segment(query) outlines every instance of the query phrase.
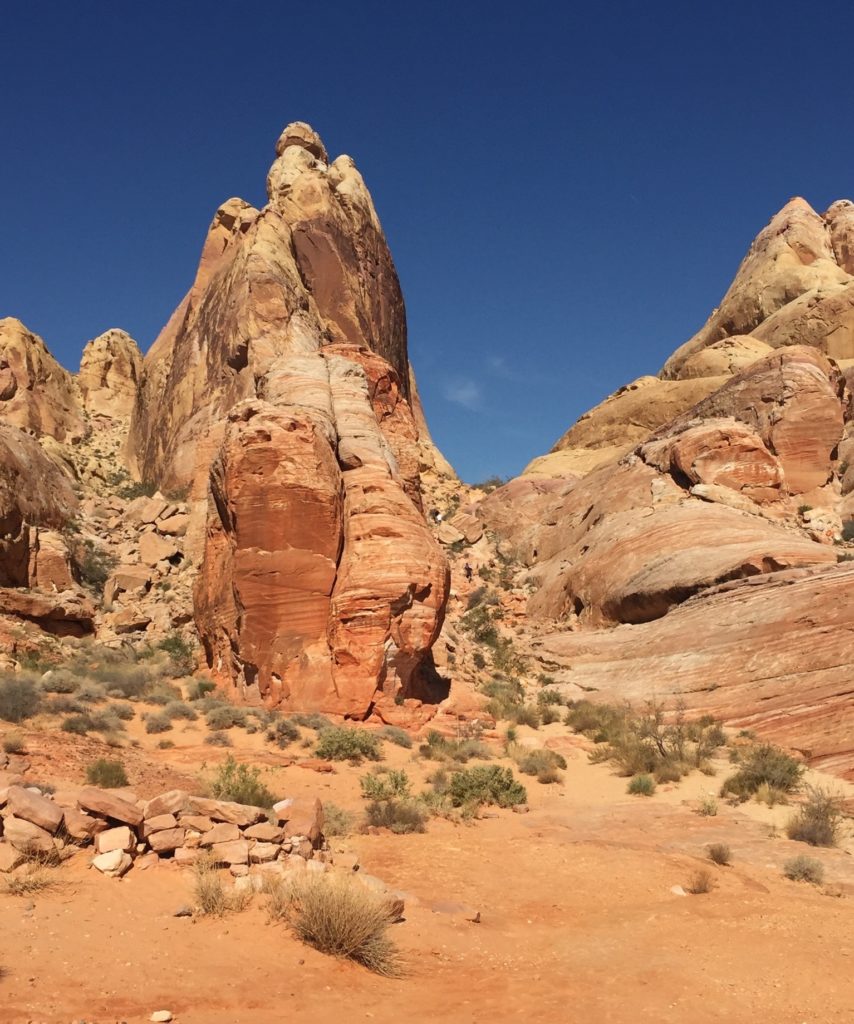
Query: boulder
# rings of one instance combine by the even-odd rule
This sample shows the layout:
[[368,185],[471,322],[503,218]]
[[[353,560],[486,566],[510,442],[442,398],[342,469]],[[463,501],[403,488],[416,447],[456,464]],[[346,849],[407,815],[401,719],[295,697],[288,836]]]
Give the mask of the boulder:
[[177,828],[178,822],[174,814],[167,813],[154,816],[147,816],[143,822],[141,834],[143,838],[148,838],[152,833],[169,829]]
[[8,873],[13,871],[18,867],[25,862],[25,856],[9,842],[0,842],[0,873]]
[[83,352],[77,381],[84,408],[90,415],[121,419],[128,419],[132,412],[142,368],[142,355],[135,341],[125,332],[119,329],[110,329],[87,343]]
[[163,561],[169,561],[180,554],[180,547],[175,541],[164,538],[153,532],[141,534],[139,541],[139,556],[142,563],[149,566],[154,566]]
[[110,877],[122,877],[133,866],[133,860],[130,854],[120,849],[116,849],[93,857],[91,864],[100,872]]
[[148,837],[148,841],[151,849],[159,854],[175,851],[184,843],[186,833],[183,828],[177,827],[155,832]]
[[260,808],[228,801],[192,796],[189,801],[190,810],[196,814],[205,816],[216,822],[223,822],[242,827],[255,824],[265,818],[265,811]]
[[211,855],[216,863],[228,865],[246,865],[249,861],[250,842],[242,839],[237,840],[215,844],[211,849]]
[[247,839],[251,839],[267,843],[280,843],[285,833],[281,828],[266,822],[261,822],[245,829],[243,834]]
[[18,786],[13,786],[8,789],[6,798],[7,812],[19,818],[27,821],[50,833],[56,833],[63,821],[63,809],[51,800],[31,790]]
[[171,790],[157,796],[145,803],[144,815],[146,819],[158,818],[163,815],[177,815],[189,810],[190,804],[190,795],[184,790]]
[[129,853],[135,850],[136,844],[136,835],[126,826],[118,826],[104,831],[98,834],[95,839],[95,846],[99,854],[105,854],[117,850]]
[[78,794],[78,806],[83,810],[95,815],[129,825],[136,829],[143,821],[143,813],[139,807],[115,794],[93,787],[83,787]]
[[323,808],[320,799],[296,798],[288,811],[288,817],[283,829],[285,838],[291,838],[297,836],[307,838],[314,846],[321,840],[324,821]]
[[28,853],[53,854],[55,847],[51,833],[28,821],[11,815],[4,817],[3,826],[3,839],[17,850]]
[[239,829],[236,824],[221,822],[213,827],[210,831],[206,832],[201,840],[200,846],[209,847],[217,844],[231,842],[241,838],[241,834]]
[[80,842],[86,842],[92,840],[100,833],[108,828],[107,824],[103,819],[86,814],[75,807],[65,807],[64,812],[64,823],[65,829],[71,838]]

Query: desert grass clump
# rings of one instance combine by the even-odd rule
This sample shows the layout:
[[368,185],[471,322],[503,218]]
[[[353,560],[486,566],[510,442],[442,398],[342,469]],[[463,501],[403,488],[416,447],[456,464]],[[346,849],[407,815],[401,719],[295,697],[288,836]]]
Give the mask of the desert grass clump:
[[26,746],[23,738],[20,734],[12,733],[4,737],[2,744],[3,751],[7,754],[21,754],[25,752]]
[[365,818],[367,826],[387,829],[397,835],[425,832],[428,814],[424,806],[415,800],[407,799],[391,799],[370,802],[366,807]]
[[376,761],[381,759],[380,739],[374,734],[362,729],[333,726],[322,730],[319,734],[316,750],[317,757],[327,760],[337,760],[358,763],[365,759]]
[[268,788],[260,781],[260,769],[236,761],[230,754],[225,762],[219,767],[209,785],[210,793],[214,798],[264,808],[271,808],[275,798]]
[[270,742],[274,743],[279,749],[284,749],[291,743],[299,739],[301,734],[299,728],[290,719],[276,718],[270,725],[266,733],[266,739]]
[[87,782],[91,785],[106,788],[120,788],[128,785],[128,778],[124,767],[120,761],[101,758],[87,765],[86,774]]
[[61,727],[62,731],[78,735],[86,735],[89,731],[94,729],[94,723],[90,716],[86,714],[74,714],[63,720]]
[[843,817],[841,798],[818,786],[809,786],[806,791],[806,799],[786,826],[786,833],[790,839],[807,843],[813,846],[832,847],[837,845],[840,837]]
[[516,756],[519,771],[523,774],[536,777],[541,783],[548,784],[560,781],[559,770],[567,768],[566,760],[559,753],[546,749],[535,749],[531,750],[520,751]]
[[379,734],[383,739],[392,743],[405,749],[411,749],[413,745],[412,737],[402,728],[387,725],[380,730]]
[[189,704],[181,700],[172,700],[164,706],[162,714],[172,720],[196,721],[198,717],[196,710]]
[[453,806],[458,807],[469,805],[496,805],[502,807],[509,807],[527,803],[527,794],[524,786],[515,779],[511,770],[497,765],[482,765],[456,771],[451,775],[448,785],[448,795]]
[[645,774],[641,774],[633,777],[628,784],[627,791],[630,795],[636,795],[650,797],[655,793],[656,787],[655,779],[651,775]]
[[324,834],[328,837],[343,837],[352,833],[355,821],[355,814],[330,802],[324,802],[323,806],[324,816]]
[[739,763],[739,769],[723,783],[721,796],[732,796],[740,800],[746,800],[755,794],[764,784],[773,789],[786,794],[792,793],[799,787],[804,766],[780,749],[770,744],[761,744],[750,747],[745,753],[736,753]]
[[3,881],[3,892],[11,896],[32,896],[58,888],[60,883],[53,873],[36,863],[31,863],[21,873],[7,876]]
[[232,741],[226,732],[213,732],[204,737],[204,743],[207,745],[222,747],[232,747]]
[[802,854],[789,859],[784,863],[783,872],[785,877],[794,881],[804,881],[818,885],[822,884],[824,877],[824,869],[821,863],[814,858]]
[[706,794],[700,801],[697,812],[700,816],[707,816],[709,817],[716,816],[718,812],[718,804],[716,798],[710,794]]
[[145,719],[145,729],[147,734],[160,734],[172,730],[173,726],[172,721],[168,716],[162,713],[148,714]]
[[203,916],[221,917],[229,912],[243,910],[248,902],[248,894],[239,894],[227,891],[214,859],[211,855],[203,855],[194,863],[194,899],[196,911]]
[[712,843],[707,849],[707,853],[710,860],[714,863],[720,866],[726,866],[730,864],[732,859],[732,855],[731,848],[726,843]]
[[329,878],[308,878],[297,881],[292,887],[289,899],[281,901],[279,912],[300,940],[325,954],[353,961],[380,975],[397,978],[402,972],[401,960],[397,949],[386,933],[392,919],[389,902],[352,882]]
[[463,737],[452,739],[443,736],[435,730],[431,730],[427,735],[424,743],[419,746],[419,754],[427,759],[442,762],[451,762],[463,764],[472,759],[481,759],[485,760],[491,758],[491,752],[485,744],[475,737]]
[[0,719],[13,724],[18,724],[38,714],[41,703],[41,695],[34,681],[24,676],[0,677]]
[[693,874],[686,887],[688,892],[695,895],[706,894],[710,893],[715,887],[715,880],[712,872],[705,868],[700,868]]

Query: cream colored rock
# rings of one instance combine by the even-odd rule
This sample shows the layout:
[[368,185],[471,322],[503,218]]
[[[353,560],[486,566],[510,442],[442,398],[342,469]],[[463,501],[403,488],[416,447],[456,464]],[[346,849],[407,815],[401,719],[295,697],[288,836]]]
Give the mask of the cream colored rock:
[[0,320],[0,421],[37,436],[47,435],[61,442],[74,442],[84,437],[87,429],[74,379],[50,354],[41,338],[31,332],[18,320],[8,317]]
[[120,849],[115,849],[94,857],[91,863],[94,868],[109,877],[121,878],[133,866],[133,860],[130,854]]
[[95,837],[95,845],[99,854],[106,854],[114,851],[133,852],[136,846],[136,835],[126,826],[120,826],[103,831]]
[[77,379],[84,408],[90,415],[114,418],[129,418],[135,402],[138,384],[142,369],[142,356],[136,343],[126,332],[118,329],[111,329],[89,342],[84,349]]

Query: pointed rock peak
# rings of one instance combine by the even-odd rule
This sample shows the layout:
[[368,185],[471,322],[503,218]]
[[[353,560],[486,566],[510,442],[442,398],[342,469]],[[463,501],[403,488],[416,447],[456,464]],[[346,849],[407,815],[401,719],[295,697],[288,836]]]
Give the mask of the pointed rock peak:
[[328,163],[328,154],[318,134],[305,122],[297,121],[288,124],[280,136],[276,144],[276,156],[280,157],[287,148],[294,146],[300,147],[306,150],[313,156],[324,163]]
[[134,339],[122,329],[112,328],[88,342],[83,351],[78,379],[78,383],[84,407],[90,414],[106,416],[112,418],[128,418],[131,413],[142,369],[142,355]]
[[241,198],[233,197],[224,202],[217,210],[209,230],[221,226],[230,231],[236,226],[247,225],[253,221],[260,211]]

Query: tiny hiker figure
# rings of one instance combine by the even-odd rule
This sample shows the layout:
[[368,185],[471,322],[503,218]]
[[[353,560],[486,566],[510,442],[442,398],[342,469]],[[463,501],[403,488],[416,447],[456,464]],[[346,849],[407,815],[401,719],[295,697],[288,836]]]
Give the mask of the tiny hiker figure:
[[464,566],[464,573],[467,581],[471,582],[473,578],[473,570],[471,565],[467,561]]

